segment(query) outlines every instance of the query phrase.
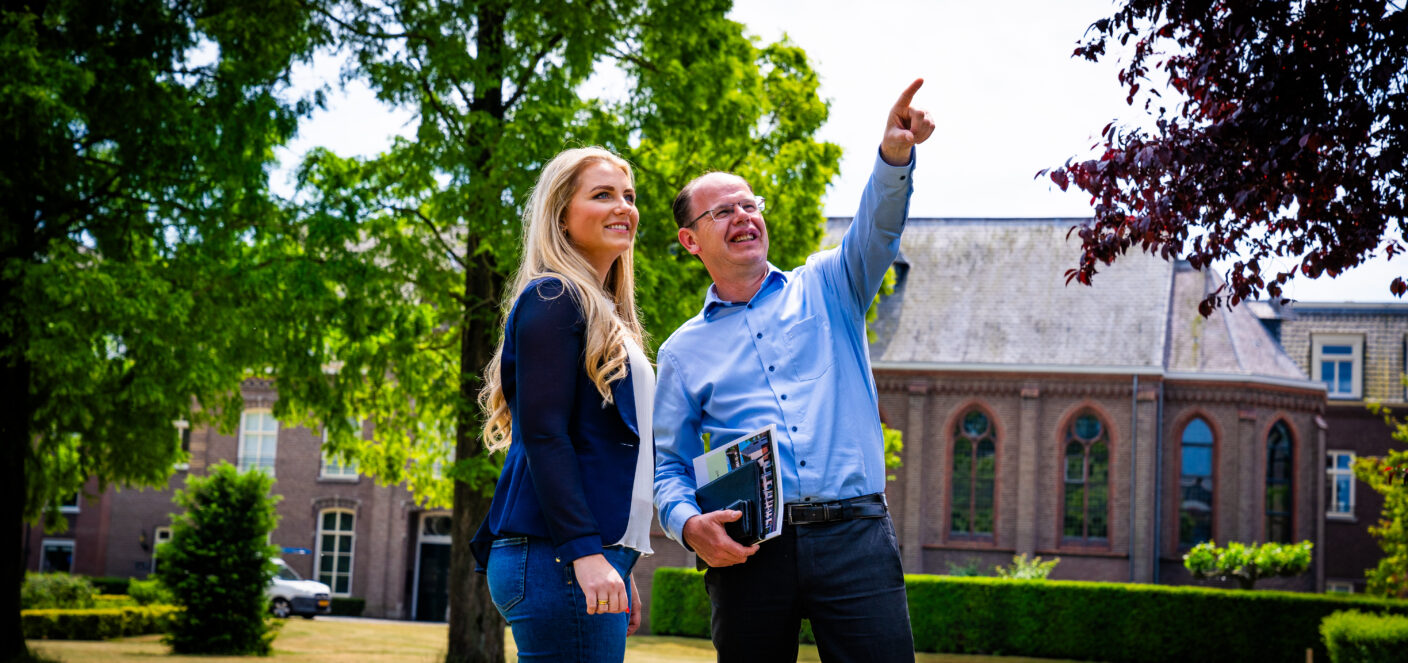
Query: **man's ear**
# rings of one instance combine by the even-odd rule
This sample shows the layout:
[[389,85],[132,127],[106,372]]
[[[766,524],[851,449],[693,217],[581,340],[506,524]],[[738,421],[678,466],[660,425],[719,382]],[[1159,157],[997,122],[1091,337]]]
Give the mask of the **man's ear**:
[[677,233],[677,238],[681,245],[690,253],[694,255],[698,255],[700,251],[700,247],[692,229],[688,228],[680,228]]

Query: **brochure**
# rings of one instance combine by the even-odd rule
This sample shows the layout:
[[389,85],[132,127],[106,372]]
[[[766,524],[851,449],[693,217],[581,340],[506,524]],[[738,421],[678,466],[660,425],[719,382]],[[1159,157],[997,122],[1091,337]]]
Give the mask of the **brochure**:
[[776,425],[771,425],[744,435],[725,444],[717,446],[693,460],[696,485],[704,485],[734,470],[750,460],[757,460],[760,467],[763,499],[762,520],[765,540],[778,536],[782,530],[782,520],[781,507],[786,503],[781,491],[780,471],[776,462]]

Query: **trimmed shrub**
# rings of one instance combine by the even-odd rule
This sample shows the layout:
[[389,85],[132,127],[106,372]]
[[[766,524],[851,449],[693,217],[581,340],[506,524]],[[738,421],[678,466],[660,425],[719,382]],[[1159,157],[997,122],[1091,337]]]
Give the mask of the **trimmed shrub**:
[[1366,614],[1356,611],[1334,612],[1324,619],[1319,628],[1331,663],[1389,663],[1403,660],[1404,652],[1408,650],[1408,617]]
[[363,613],[366,602],[364,598],[346,597],[331,597],[331,615],[360,617]]
[[693,569],[673,567],[661,567],[656,570],[652,582],[650,623],[652,632],[657,635],[677,635],[710,638],[711,605],[704,586],[704,573]]
[[89,609],[42,609],[21,611],[21,624],[26,639],[75,640],[96,640],[166,632],[181,609],[174,606],[160,606]]
[[140,605],[172,605],[177,603],[174,594],[156,578],[144,580],[132,580],[129,586],[129,596]]
[[139,605],[133,598],[127,595],[119,594],[98,594],[94,596],[93,608],[98,609],[128,607],[135,607]]
[[[911,622],[917,651],[1105,661],[1110,663],[1206,661],[1214,663],[1253,660],[1303,660],[1305,650],[1315,648],[1317,660],[1326,660],[1326,649],[1316,636],[1320,621],[1337,610],[1357,609],[1408,615],[1408,602],[1348,595],[1249,590],[1233,592],[1214,588],[1061,581],[910,575],[905,577]],[[651,624],[655,634],[709,637],[709,605],[701,573],[686,569],[658,568],[651,603]]]
[[111,577],[88,577],[89,581],[93,584],[98,593],[111,595],[124,594],[128,593],[129,578]]
[[92,608],[94,604],[95,588],[88,578],[64,573],[26,573],[25,580],[21,590],[21,609],[71,609]]
[[1242,589],[1252,589],[1257,580],[1273,577],[1291,577],[1305,573],[1311,565],[1313,543],[1309,541],[1292,544],[1269,543],[1249,546],[1236,542],[1229,543],[1226,548],[1218,548],[1214,542],[1208,541],[1197,545],[1184,555],[1184,565],[1196,579],[1215,578],[1221,580],[1236,580]]
[[275,497],[271,495],[272,478],[260,471],[240,472],[224,461],[211,468],[207,477],[190,477],[187,488],[176,493],[175,502],[186,511],[173,521],[171,540],[159,546],[160,563],[156,575],[163,585],[168,587],[185,610],[179,613],[165,641],[179,654],[267,655],[276,633],[264,619],[268,604],[264,592],[275,571],[272,560],[277,549],[267,543],[276,522]]

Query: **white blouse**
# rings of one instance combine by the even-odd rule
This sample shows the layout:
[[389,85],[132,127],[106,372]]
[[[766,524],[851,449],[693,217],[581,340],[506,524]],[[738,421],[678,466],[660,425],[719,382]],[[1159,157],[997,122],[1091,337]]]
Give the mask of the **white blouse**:
[[631,497],[629,519],[623,538],[616,543],[633,549],[645,555],[654,554],[650,544],[650,530],[653,514],[653,480],[655,459],[652,416],[655,386],[655,375],[646,355],[634,341],[628,338],[626,344],[629,358],[638,432],[640,440]]

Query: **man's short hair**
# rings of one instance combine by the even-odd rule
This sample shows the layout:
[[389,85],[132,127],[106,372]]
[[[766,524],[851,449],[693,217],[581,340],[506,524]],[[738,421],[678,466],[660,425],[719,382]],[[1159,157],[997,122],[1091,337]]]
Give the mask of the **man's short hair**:
[[672,207],[673,215],[678,227],[682,229],[688,227],[695,218],[691,215],[692,199],[694,191],[701,180],[706,177],[715,174],[722,174],[736,177],[744,181],[751,191],[751,185],[742,177],[734,173],[726,171],[708,171],[692,179],[680,190],[673,202]]

